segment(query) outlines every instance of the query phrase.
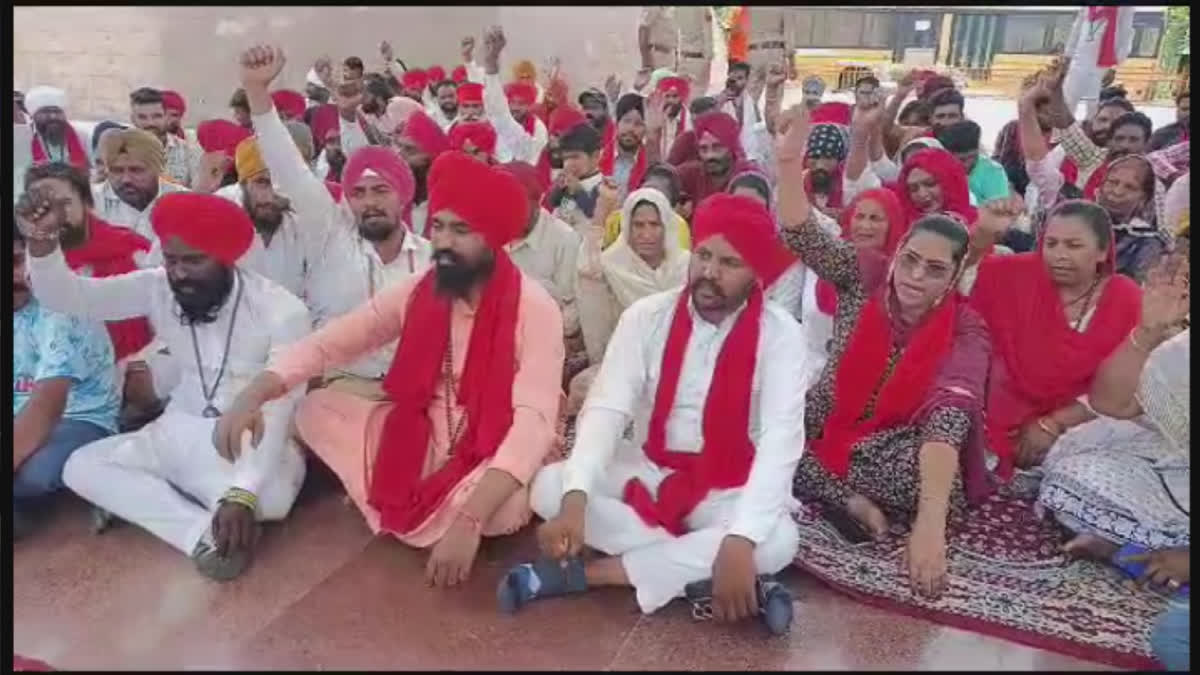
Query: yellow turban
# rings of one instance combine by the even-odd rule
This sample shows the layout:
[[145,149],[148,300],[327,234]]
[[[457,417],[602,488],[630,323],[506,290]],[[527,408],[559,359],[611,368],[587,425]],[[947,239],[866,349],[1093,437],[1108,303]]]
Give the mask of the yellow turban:
[[255,137],[249,137],[240,142],[237,146],[235,152],[235,166],[239,181],[246,181],[263,172],[267,171],[268,167],[263,159]]
[[146,163],[152,173],[161,174],[165,171],[166,157],[164,146],[154,134],[138,129],[131,128],[122,130],[111,130],[101,135],[99,148],[100,154],[106,166],[111,166],[119,156],[126,155],[135,160]]
[[513,68],[513,79],[517,81],[525,80],[532,82],[536,81],[537,72],[533,63],[528,60],[522,60],[515,64]]

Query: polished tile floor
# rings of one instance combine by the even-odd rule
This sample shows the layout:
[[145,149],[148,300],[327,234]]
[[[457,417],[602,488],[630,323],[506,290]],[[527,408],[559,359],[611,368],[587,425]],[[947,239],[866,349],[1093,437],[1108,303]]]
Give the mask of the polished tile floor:
[[1091,670],[1099,665],[855,604],[794,570],[785,575],[798,600],[797,620],[788,638],[769,638],[758,623],[730,627],[694,623],[686,606],[677,602],[653,616],[640,616],[630,592],[608,590],[534,604],[514,618],[497,613],[493,589],[505,568],[530,556],[536,547],[529,530],[506,540],[485,542],[472,578],[465,588],[439,592],[426,588],[421,580],[425,556],[388,539],[373,539],[355,510],[323,479],[317,478],[286,523],[266,529],[254,567],[238,581],[223,585],[198,577],[187,559],[133,526],[123,525],[97,537],[89,534],[86,508],[72,497],[62,498],[42,531],[14,545],[14,651],[62,669],[804,669],[922,669]]

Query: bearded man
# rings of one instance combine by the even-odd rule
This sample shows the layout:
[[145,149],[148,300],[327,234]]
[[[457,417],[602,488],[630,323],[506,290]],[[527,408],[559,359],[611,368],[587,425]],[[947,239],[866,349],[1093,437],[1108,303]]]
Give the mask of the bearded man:
[[[114,225],[128,228],[153,242],[157,242],[150,221],[151,208],[161,196],[187,190],[183,187],[162,177],[165,168],[166,156],[163,146],[155,135],[139,129],[109,130],[100,141],[99,154],[105,164],[107,179],[92,188],[96,212],[103,220]],[[153,249],[151,254],[138,264],[156,266],[162,260]]]
[[486,31],[484,38],[485,48],[484,65],[485,75],[483,80],[485,113],[495,129],[498,137],[496,160],[501,163],[513,161],[535,164],[547,142],[548,132],[545,124],[530,111],[537,99],[538,92],[535,85],[525,81],[515,81],[502,86],[499,76],[499,63],[506,41],[503,30],[497,26]]
[[312,392],[303,402],[295,420],[301,439],[336,473],[373,532],[390,534],[411,547],[431,549],[425,580],[433,586],[456,586],[467,580],[482,537],[511,534],[530,518],[527,484],[553,447],[561,383],[563,353],[561,316],[554,301],[538,283],[522,275],[503,248],[519,235],[528,218],[528,200],[516,178],[502,169],[489,167],[459,152],[441,155],[430,171],[430,208],[437,267],[385,291],[290,350],[245,389],[217,435],[231,446],[253,425],[260,408],[298,384],[397,338],[400,344],[384,384],[387,400],[375,403],[327,390]]
[[161,91],[143,86],[130,94],[131,121],[136,128],[153,134],[164,147],[166,160],[165,177],[184,187],[192,187],[194,178],[197,177],[203,152],[198,145],[194,144],[171,133],[168,122],[164,96]]
[[427,238],[428,208],[428,174],[433,162],[439,156],[450,148],[449,140],[437,123],[427,115],[419,111],[410,116],[394,143],[400,155],[408,165],[414,178],[414,193],[410,224],[413,231]]
[[166,119],[167,132],[183,140],[188,139],[183,126],[183,119],[187,110],[186,101],[180,93],[170,90],[162,90],[163,103]]
[[147,316],[181,375],[162,416],[136,432],[109,437],[77,449],[63,468],[63,481],[73,491],[105,511],[145,529],[192,559],[200,573],[218,581],[238,577],[251,562],[260,521],[285,519],[304,480],[305,462],[289,433],[291,414],[303,388],[297,388],[263,412],[252,443],[215,447],[213,429],[238,389],[285,347],[310,332],[310,319],[302,303],[287,291],[259,275],[235,266],[252,241],[253,227],[244,211],[221,197],[193,193],[165,195],[151,213],[152,226],[163,247],[164,266],[100,280],[79,276],[69,270],[58,244],[63,221],[62,209],[46,200],[19,215],[27,237],[31,279],[39,301],[59,312],[103,321]]
[[[46,86],[38,86],[30,90],[24,97],[24,108],[33,122],[33,136],[30,147],[31,159],[34,164],[49,161],[66,162],[86,171],[90,169],[87,138],[67,120],[68,98],[63,90]],[[20,166],[19,170],[23,172],[27,166]]]

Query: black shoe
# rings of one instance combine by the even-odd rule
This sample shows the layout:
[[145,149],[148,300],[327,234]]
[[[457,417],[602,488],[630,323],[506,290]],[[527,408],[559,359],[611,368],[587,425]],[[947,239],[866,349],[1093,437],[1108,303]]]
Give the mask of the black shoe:
[[772,635],[783,635],[789,632],[793,617],[793,599],[787,588],[781,583],[768,576],[764,575],[759,577],[756,585],[758,593],[759,611],[764,623]]

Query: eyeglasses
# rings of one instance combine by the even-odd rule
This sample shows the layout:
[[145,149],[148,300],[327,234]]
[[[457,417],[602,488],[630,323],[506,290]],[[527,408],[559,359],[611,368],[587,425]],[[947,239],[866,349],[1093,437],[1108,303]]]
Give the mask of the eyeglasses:
[[940,281],[949,278],[952,272],[951,268],[939,261],[926,261],[917,254],[911,251],[906,251],[900,255],[897,262],[900,269],[910,276],[915,276],[918,269],[923,269],[922,275],[934,281]]

